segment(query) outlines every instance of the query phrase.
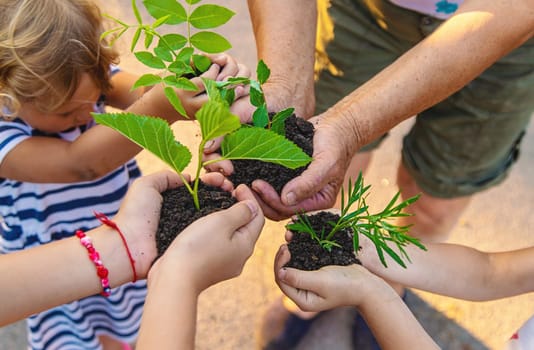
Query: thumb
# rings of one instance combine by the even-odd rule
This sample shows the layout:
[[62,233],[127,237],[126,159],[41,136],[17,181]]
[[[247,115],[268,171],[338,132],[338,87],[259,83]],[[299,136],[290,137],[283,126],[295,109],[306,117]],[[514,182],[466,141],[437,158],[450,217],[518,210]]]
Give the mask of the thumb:
[[281,199],[284,204],[290,206],[295,205],[306,199],[310,198],[321,190],[325,186],[328,181],[326,174],[331,165],[322,163],[324,163],[320,158],[314,159],[305,171],[299,176],[288,182],[284,187],[281,194]]

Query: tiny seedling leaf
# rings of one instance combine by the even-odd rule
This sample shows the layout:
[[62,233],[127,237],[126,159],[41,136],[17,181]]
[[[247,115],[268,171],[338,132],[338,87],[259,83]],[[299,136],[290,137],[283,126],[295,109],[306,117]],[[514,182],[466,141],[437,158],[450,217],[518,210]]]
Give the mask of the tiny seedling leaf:
[[210,59],[203,55],[192,54],[192,60],[194,65],[198,71],[203,73],[204,72],[208,70],[212,63]]
[[268,125],[269,121],[269,118],[266,104],[264,104],[260,106],[254,111],[252,118],[253,122],[254,127],[264,128]]
[[137,115],[130,113],[103,113],[105,114],[91,113],[97,123],[110,127],[118,131],[135,143],[151,152],[173,168],[177,172],[181,173],[189,163],[192,157],[190,152],[187,147],[176,141],[172,130],[166,121],[159,118]]
[[221,145],[222,154],[225,159],[251,159],[274,163],[284,166],[291,169],[295,169],[306,165],[311,161],[311,157],[304,152],[292,142],[281,136],[269,130],[255,127],[243,127],[238,130],[226,136]]
[[192,35],[190,38],[191,45],[192,45],[201,51],[208,53],[218,53],[226,51],[230,49],[231,45],[226,38],[216,33],[207,31],[202,31]]
[[257,78],[259,83],[263,85],[268,79],[270,75],[270,70],[264,62],[265,61],[261,60],[258,62],[257,69]]
[[294,108],[288,108],[286,109],[281,111],[275,114],[272,119],[271,126],[271,130],[275,132],[280,135],[285,136],[285,123],[286,119],[290,117],[293,113],[294,112]]
[[224,7],[217,5],[209,4],[199,6],[190,14],[189,20],[192,26],[198,29],[209,29],[218,27],[224,24],[230,20],[235,14],[234,12]]

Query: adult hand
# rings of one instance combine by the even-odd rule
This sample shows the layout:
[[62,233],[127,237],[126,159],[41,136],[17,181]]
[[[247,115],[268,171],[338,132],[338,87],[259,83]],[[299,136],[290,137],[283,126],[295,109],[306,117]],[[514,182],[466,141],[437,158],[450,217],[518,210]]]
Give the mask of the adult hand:
[[282,245],[277,253],[274,266],[275,280],[279,287],[285,295],[292,299],[299,308],[304,311],[312,311],[316,312],[331,309],[336,307],[352,305],[358,306],[367,301],[367,296],[372,294],[373,288],[387,287],[385,281],[374,275],[361,265],[337,266],[327,266],[315,271],[304,271],[292,268],[282,267],[290,260],[290,254],[287,245]]
[[259,202],[266,216],[273,220],[279,220],[287,218],[300,211],[310,211],[329,208],[334,205],[337,195],[343,183],[345,174],[355,150],[355,138],[333,118],[326,118],[321,115],[310,120],[315,126],[315,132],[313,141],[314,147],[313,160],[302,174],[288,182],[284,187],[280,196],[266,181],[257,180],[252,185],[252,189],[257,193]]
[[[158,225],[161,207],[163,199],[161,193],[167,190],[175,188],[183,184],[177,173],[170,171],[162,171],[150,175],[144,176],[135,180],[128,191],[114,220],[124,235],[136,265],[137,278],[145,278],[152,263],[157,255],[157,251],[155,237]],[[211,185],[216,186],[228,191],[233,189],[232,184],[220,174],[215,173],[202,176],[202,181]],[[189,182],[190,176],[184,173],[184,176]]]
[[240,201],[228,209],[216,212],[197,220],[180,233],[160,259],[154,265],[149,274],[149,279],[151,274],[158,269],[187,280],[198,293],[212,285],[224,280],[232,278],[240,274],[245,263],[251,255],[264,223],[264,217],[251,191],[246,186],[242,185],[235,190],[234,195]]

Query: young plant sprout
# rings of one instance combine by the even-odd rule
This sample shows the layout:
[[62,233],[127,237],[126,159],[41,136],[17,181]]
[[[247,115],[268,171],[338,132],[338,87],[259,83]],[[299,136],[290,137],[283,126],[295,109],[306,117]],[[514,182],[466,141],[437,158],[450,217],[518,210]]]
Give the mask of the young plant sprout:
[[[202,78],[209,100],[194,114],[201,128],[201,141],[197,150],[198,158],[194,179],[190,185],[180,173],[188,166],[192,158],[191,151],[175,139],[172,129],[163,119],[127,113],[114,113],[92,114],[97,123],[111,127],[161,159],[170,166],[181,176],[185,186],[192,195],[196,208],[199,209],[198,190],[200,171],[207,164],[224,160],[249,159],[275,163],[293,169],[307,165],[312,159],[293,143],[285,138],[278,130],[278,123],[288,112],[282,111],[273,119],[270,129],[242,125],[238,117],[230,112],[230,106],[234,100],[234,89],[237,85],[250,84],[251,88],[250,96],[252,104],[262,110],[254,113],[257,119],[262,118],[267,111],[261,85],[268,79],[270,72],[266,65],[260,61],[257,72],[259,81],[237,77],[224,82],[218,82]],[[138,60],[150,68],[162,69],[162,75],[146,74],[138,79],[134,87],[164,84],[165,95],[173,107],[183,116],[188,117],[174,89],[197,90],[196,86],[189,81],[188,76],[197,75],[204,71],[211,65],[211,61],[205,56],[195,53],[195,49],[210,53],[222,52],[231,46],[224,37],[212,32],[201,31],[191,35],[191,27],[198,29],[215,28],[227,22],[233,15],[232,11],[217,5],[200,5],[191,11],[192,5],[198,4],[201,0],[186,0],[187,10],[175,0],[143,0],[148,13],[156,20],[151,24],[144,24],[134,0],[131,5],[138,23],[130,26],[117,19],[112,18],[119,26],[104,33],[103,36],[114,34],[118,37],[129,29],[136,28],[131,48]],[[224,136],[221,146],[221,158],[202,163],[202,152],[207,141]],[[157,29],[166,24],[174,25],[186,22],[188,37],[177,34],[160,34]],[[152,51],[134,51],[142,33],[145,37],[144,45],[147,50],[151,47],[154,38],[160,39]]]
[[[417,238],[407,235],[410,225],[400,226],[388,222],[393,219],[412,215],[402,210],[417,200],[419,195],[410,198],[396,205],[400,192],[395,195],[381,212],[374,214],[369,214],[369,208],[366,202],[367,192],[371,186],[364,186],[363,177],[361,171],[354,185],[349,179],[348,188],[348,195],[347,199],[342,188],[341,193],[341,206],[339,218],[336,222],[327,222],[331,229],[327,231],[323,230],[319,233],[315,232],[305,214],[298,214],[294,222],[287,224],[286,228],[294,232],[307,233],[326,250],[331,250],[333,246],[340,246],[333,239],[335,233],[349,227],[353,233],[353,248],[356,253],[359,248],[359,235],[362,234],[369,238],[374,244],[382,264],[387,267],[384,257],[384,251],[401,266],[406,267],[403,258],[410,262],[409,257],[403,247],[412,243],[421,249],[426,250]],[[395,244],[401,256],[388,246],[387,241]],[[352,211],[349,210],[356,204],[356,209]]]

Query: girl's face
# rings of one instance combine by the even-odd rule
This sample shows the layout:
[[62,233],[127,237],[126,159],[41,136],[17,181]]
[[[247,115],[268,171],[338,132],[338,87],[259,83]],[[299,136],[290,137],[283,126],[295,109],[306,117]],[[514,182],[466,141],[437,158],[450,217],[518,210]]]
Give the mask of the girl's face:
[[101,93],[88,74],[83,74],[80,83],[71,100],[52,112],[41,112],[31,103],[22,104],[20,110],[19,117],[33,128],[48,133],[58,133],[69,129],[73,127],[87,124],[92,118],[90,113],[94,111],[94,107]]

